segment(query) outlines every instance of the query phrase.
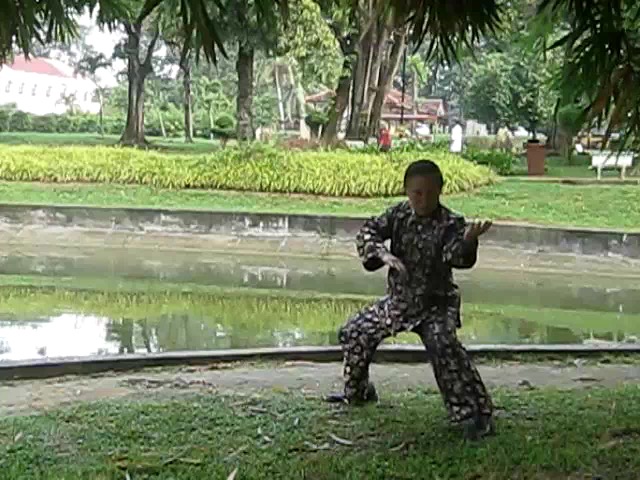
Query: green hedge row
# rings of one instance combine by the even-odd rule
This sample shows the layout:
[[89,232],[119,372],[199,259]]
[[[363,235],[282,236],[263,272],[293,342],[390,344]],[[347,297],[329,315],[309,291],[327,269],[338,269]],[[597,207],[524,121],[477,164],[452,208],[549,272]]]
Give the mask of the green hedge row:
[[[67,114],[33,115],[10,108],[0,107],[0,132],[13,133],[77,133],[96,134],[101,133],[99,116],[89,114]],[[163,115],[164,130],[167,136],[176,138],[184,136],[184,120],[181,112],[168,112]],[[108,135],[120,135],[124,131],[126,119],[122,114],[118,116],[103,116],[103,123],[104,133]],[[216,126],[213,131],[219,135],[233,136],[234,124],[235,120],[227,114],[221,114],[215,120]],[[145,116],[145,133],[149,136],[162,136],[162,129],[158,116],[148,112]],[[194,118],[194,135],[203,138],[209,138],[211,130],[207,122],[198,122]]]
[[[192,155],[159,153],[120,147],[78,147],[0,146],[0,179],[5,181],[82,182],[149,185],[161,188],[185,189],[189,188],[284,193],[301,193],[334,196],[351,196],[370,197],[399,195],[403,193],[402,179],[406,166],[418,157],[414,154],[384,155],[342,151],[289,151],[262,144],[241,148],[229,148],[205,155]],[[489,168],[475,164],[445,152],[434,152],[426,156],[439,164],[446,180],[445,193],[455,193],[469,190],[493,182],[495,177]]]

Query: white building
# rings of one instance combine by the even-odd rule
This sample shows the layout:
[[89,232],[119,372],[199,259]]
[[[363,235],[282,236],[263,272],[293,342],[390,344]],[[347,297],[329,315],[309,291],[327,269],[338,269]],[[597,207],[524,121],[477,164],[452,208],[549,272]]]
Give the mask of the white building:
[[63,114],[70,110],[72,105],[77,111],[97,114],[99,110],[99,103],[95,101],[95,85],[90,80],[73,74],[72,69],[61,62],[55,60],[42,58],[32,58],[28,60],[22,57],[16,57],[13,63],[0,66],[0,105],[15,104],[18,110],[36,115],[57,114]]

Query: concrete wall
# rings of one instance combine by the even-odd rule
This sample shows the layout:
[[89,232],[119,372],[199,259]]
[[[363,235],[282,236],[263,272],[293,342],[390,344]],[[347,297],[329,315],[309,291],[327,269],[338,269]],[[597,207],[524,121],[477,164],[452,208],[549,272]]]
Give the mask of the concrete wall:
[[[192,210],[182,210],[29,205],[0,205],[0,242],[7,244],[54,244],[67,245],[79,242],[107,245],[111,242],[120,246],[153,246],[155,241],[166,243],[168,234],[172,242],[185,248],[217,248],[221,250],[236,249],[332,255],[354,255],[353,239],[364,218],[347,218],[328,216],[230,213]],[[547,227],[512,223],[496,223],[484,238],[483,244],[523,250],[626,257],[640,260],[640,232],[608,231],[596,229]]]

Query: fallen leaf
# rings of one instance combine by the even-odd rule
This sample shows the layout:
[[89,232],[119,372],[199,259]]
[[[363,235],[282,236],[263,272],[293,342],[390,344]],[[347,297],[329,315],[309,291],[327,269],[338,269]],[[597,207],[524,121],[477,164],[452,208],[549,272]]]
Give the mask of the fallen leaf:
[[301,420],[297,417],[296,417],[293,423],[295,428],[296,427],[299,425],[300,421]]
[[265,441],[271,443],[272,441],[272,440],[269,436],[265,435],[264,434],[263,438]]
[[230,454],[226,457],[226,460],[228,460],[236,456],[245,451],[249,448],[249,445],[244,445],[242,446]]
[[229,475],[227,478],[227,480],[234,480],[237,474],[238,468],[236,467]]
[[398,445],[389,449],[391,451],[398,451],[403,449],[406,445],[406,444],[407,443],[403,442]]
[[261,407],[249,406],[248,409],[253,412],[256,413],[269,413],[267,409]]
[[349,441],[350,440],[343,439],[337,436],[332,433],[330,433],[329,436],[337,443],[342,445],[349,446],[353,445],[353,442]]
[[20,432],[16,434],[13,441],[16,443],[23,437],[23,432]]
[[328,442],[321,445],[317,445],[311,442],[305,440],[304,444],[312,450],[314,451],[323,450],[327,450],[331,448],[331,446]]
[[125,472],[125,480],[131,480],[131,477],[128,472]]
[[618,439],[613,439],[615,440],[610,440],[610,441],[600,446],[601,449],[610,449],[614,447],[615,447],[621,443],[622,443],[622,440]]

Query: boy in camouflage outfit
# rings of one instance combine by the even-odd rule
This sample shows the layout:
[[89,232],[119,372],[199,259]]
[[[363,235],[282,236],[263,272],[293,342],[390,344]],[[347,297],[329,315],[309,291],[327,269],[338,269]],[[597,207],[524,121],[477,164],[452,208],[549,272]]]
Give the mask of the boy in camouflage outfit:
[[[385,266],[389,266],[387,294],[351,317],[339,332],[339,339],[343,349],[345,386],[343,394],[329,395],[328,401],[355,404],[378,400],[375,388],[369,381],[369,365],[377,347],[384,339],[400,332],[411,331],[417,333],[426,347],[439,389],[452,421],[463,425],[466,438],[475,439],[493,432],[492,401],[467,352],[457,338],[456,329],[460,327],[460,294],[453,280],[452,268],[471,269],[477,261],[478,237],[490,228],[491,222],[474,223],[468,226],[463,217],[454,214],[440,203],[443,178],[439,167],[431,161],[421,160],[411,164],[405,172],[404,184],[408,200],[391,207],[380,216],[366,221],[357,236],[357,250],[366,271],[375,271]],[[383,244],[387,240],[392,241],[390,250]]]

